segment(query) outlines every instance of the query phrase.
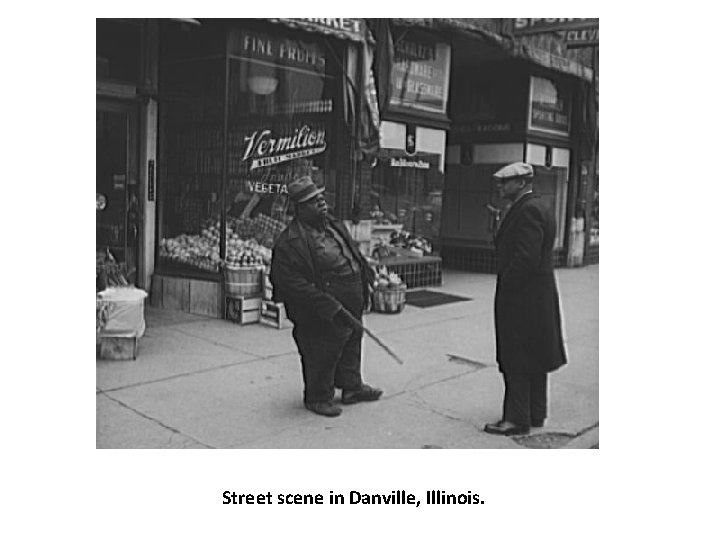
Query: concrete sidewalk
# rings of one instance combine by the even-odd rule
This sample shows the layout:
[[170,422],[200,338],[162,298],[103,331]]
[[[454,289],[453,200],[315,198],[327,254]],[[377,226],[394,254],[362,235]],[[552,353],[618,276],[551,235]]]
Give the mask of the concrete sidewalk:
[[396,363],[370,339],[365,338],[363,371],[365,380],[386,390],[381,401],[343,407],[343,414],[337,418],[325,418],[306,411],[302,404],[302,380],[299,358],[289,329],[278,330],[259,324],[239,326],[226,321],[146,307],[147,332],[140,342],[137,361],[97,361],[97,448],[546,448],[550,447],[583,448],[597,447],[599,410],[598,367],[598,265],[582,268],[557,270],[570,364],[550,376],[550,417],[546,427],[532,432],[530,436],[511,438],[492,436],[481,431],[484,424],[498,419],[501,409],[503,383],[495,364],[492,308],[495,276],[446,271],[439,291],[465,296],[472,300],[426,308],[407,306],[402,313],[393,315],[373,313],[366,316],[364,323],[405,360],[404,366]]

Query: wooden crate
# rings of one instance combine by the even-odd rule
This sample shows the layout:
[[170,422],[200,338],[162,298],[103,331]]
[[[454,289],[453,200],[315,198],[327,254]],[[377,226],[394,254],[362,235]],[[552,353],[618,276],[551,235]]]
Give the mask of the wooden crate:
[[225,319],[242,325],[260,322],[261,297],[226,297]]
[[101,359],[110,360],[135,360],[137,356],[137,345],[138,339],[135,337],[109,337],[105,336],[100,338],[100,355]]
[[278,303],[267,300],[263,300],[261,304],[260,317],[261,315],[260,322],[278,329],[282,329],[288,327],[289,325],[284,305],[283,303]]

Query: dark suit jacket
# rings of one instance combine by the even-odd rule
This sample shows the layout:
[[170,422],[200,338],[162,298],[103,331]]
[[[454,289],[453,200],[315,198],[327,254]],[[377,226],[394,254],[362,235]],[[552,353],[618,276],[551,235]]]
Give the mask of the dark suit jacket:
[[[331,321],[341,307],[340,302],[326,292],[323,280],[316,268],[317,264],[304,229],[295,218],[277,239],[273,248],[270,277],[273,287],[273,300],[285,303],[287,315],[293,321],[319,319]],[[367,306],[374,277],[374,272],[360,252],[343,224],[328,216],[329,225],[335,228],[343,238],[360,264],[363,289],[363,298]]]
[[508,373],[545,373],[555,370],[567,362],[563,340],[559,301],[553,266],[553,247],[556,229],[554,215],[537,194],[530,193],[523,196],[513,204],[500,226],[496,238],[497,279],[495,301],[495,316],[497,359],[501,371]]

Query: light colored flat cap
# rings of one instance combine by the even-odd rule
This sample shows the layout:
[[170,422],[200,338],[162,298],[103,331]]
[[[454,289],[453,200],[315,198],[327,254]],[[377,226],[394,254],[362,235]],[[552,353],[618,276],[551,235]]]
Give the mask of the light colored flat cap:
[[514,178],[532,178],[534,175],[534,171],[532,166],[523,162],[515,162],[502,168],[493,174],[494,179],[503,180]]

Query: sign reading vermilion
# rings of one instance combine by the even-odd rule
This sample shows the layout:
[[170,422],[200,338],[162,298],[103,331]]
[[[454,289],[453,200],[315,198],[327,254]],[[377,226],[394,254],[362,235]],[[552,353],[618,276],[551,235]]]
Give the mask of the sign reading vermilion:
[[515,18],[513,26],[515,35],[523,35],[536,33],[560,31],[594,28],[599,27],[599,18]]

